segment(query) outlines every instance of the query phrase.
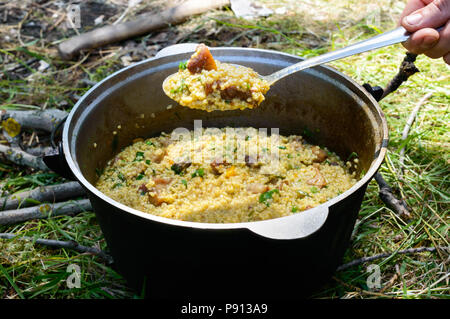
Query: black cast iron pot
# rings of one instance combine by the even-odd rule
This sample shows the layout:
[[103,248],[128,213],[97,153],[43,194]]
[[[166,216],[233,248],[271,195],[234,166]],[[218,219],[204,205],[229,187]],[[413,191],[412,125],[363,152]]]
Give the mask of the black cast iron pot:
[[[383,114],[374,98],[359,85],[346,76],[326,66],[315,67],[290,76],[278,82],[270,89],[264,102],[256,109],[243,111],[207,112],[181,107],[164,95],[161,84],[165,77],[176,71],[180,62],[188,59],[191,53],[181,53],[149,59],[118,71],[96,85],[78,101],[66,121],[63,133],[63,150],[72,174],[86,189],[117,269],[138,292],[145,288],[147,297],[156,298],[246,298],[294,298],[307,295],[328,280],[340,263],[349,241],[367,185],[381,164],[385,155],[388,136],[387,125]],[[153,136],[181,127],[193,129],[194,120],[203,120],[203,127],[246,126],[270,128],[278,128],[283,135],[296,134],[305,135],[309,142],[328,147],[345,160],[353,151],[358,154],[362,178],[349,190],[320,206],[286,217],[264,221],[229,224],[211,224],[179,221],[155,216],[132,209],[109,198],[94,187],[97,178],[96,169],[104,167],[107,161],[136,138]],[[302,60],[295,56],[267,50],[236,48],[216,48],[211,50],[215,58],[221,61],[249,66],[261,74],[268,74]]]

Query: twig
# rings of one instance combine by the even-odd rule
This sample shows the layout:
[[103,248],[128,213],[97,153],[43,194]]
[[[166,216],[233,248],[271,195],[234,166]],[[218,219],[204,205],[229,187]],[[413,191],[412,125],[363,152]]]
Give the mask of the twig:
[[87,211],[91,211],[92,207],[90,201],[87,199],[82,199],[82,200],[62,202],[58,203],[50,204],[44,204],[37,206],[15,210],[9,210],[0,212],[0,225],[12,224],[34,219],[40,219],[47,218],[51,216],[70,215],[74,215],[81,212]]
[[57,109],[48,109],[44,110],[28,111],[6,110],[1,110],[1,121],[5,120],[9,118],[12,118],[18,122],[22,127],[26,128],[37,129],[49,132],[51,132],[58,123],[68,115],[68,113],[64,111]]
[[391,187],[387,183],[378,171],[375,175],[375,179],[379,186],[379,195],[380,199],[384,202],[386,206],[393,210],[397,215],[403,219],[409,220],[411,217],[411,215],[405,201],[402,199],[397,199],[394,195]]
[[36,169],[44,171],[49,171],[49,168],[46,166],[41,157],[34,156],[27,153],[19,149],[3,145],[0,144],[0,154],[6,159],[16,164],[23,166],[27,166]]
[[404,82],[411,76],[419,71],[414,63],[418,55],[411,53],[407,52],[405,57],[400,66],[399,71],[396,75],[388,84],[384,90],[383,94],[380,99],[381,100],[389,94],[397,90],[400,85]]
[[[417,248],[413,248],[394,252],[384,253],[372,256],[360,258],[352,261],[348,263],[342,265],[337,268],[336,271],[341,271],[357,265],[358,265],[378,259],[389,257],[396,254],[411,254],[418,253],[426,251],[429,252],[433,252],[437,250],[436,247],[421,247]],[[444,250],[449,250],[450,248],[450,247],[444,247],[440,246],[437,248]]]
[[84,188],[77,182],[68,182],[62,184],[46,186],[42,186],[32,190],[14,194],[8,197],[0,199],[0,210],[8,210],[26,207],[36,205],[36,202],[40,203],[45,202],[57,202],[82,196],[86,194]]
[[[419,110],[432,95],[434,93],[430,92],[429,92],[419,101],[413,110],[408,119],[403,130],[401,140],[404,141],[408,136],[411,127],[413,123],[414,122]],[[399,157],[399,161],[401,165],[401,171],[403,172],[404,155],[405,151],[405,146],[403,146],[400,151]]]
[[74,250],[81,253],[88,253],[99,257],[106,261],[107,264],[112,264],[113,260],[111,256],[104,252],[103,250],[93,247],[84,246],[79,244],[75,241],[64,241],[44,239],[35,239],[31,237],[25,237],[27,236],[20,237],[14,234],[6,233],[0,233],[0,239],[15,239],[20,240],[31,241],[36,244],[48,246],[54,248],[62,248]]

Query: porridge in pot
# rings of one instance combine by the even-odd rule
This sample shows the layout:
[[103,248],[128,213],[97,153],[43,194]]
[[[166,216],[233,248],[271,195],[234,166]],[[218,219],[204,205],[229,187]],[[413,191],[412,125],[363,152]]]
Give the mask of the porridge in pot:
[[174,138],[174,132],[147,139],[137,139],[108,162],[96,184],[99,190],[116,201],[138,210],[159,216],[181,220],[210,223],[231,223],[264,220],[296,214],[321,204],[342,193],[355,184],[357,180],[354,170],[357,160],[344,162],[336,154],[325,148],[309,144],[299,135],[284,136],[276,134],[267,135],[254,128],[238,128],[206,129],[202,128],[199,135],[194,129]]

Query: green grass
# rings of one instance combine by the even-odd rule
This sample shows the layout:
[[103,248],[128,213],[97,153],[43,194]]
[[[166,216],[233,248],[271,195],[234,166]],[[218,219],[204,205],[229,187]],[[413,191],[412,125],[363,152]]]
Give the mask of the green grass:
[[[377,254],[424,246],[428,247],[449,246],[448,227],[449,199],[449,107],[450,103],[449,68],[441,61],[419,56],[416,64],[420,71],[380,103],[388,121],[390,140],[388,153],[380,171],[397,195],[404,198],[411,210],[412,219],[407,223],[383,205],[378,196],[378,187],[374,180],[369,184],[349,248],[343,262]],[[169,28],[164,32],[177,32],[182,42],[196,41],[214,45],[247,46],[274,49],[305,57],[311,57],[364,39],[395,27],[396,19],[404,4],[400,2],[384,0],[379,2],[347,0],[333,1],[313,0],[301,5],[291,0],[277,1],[264,0],[272,8],[286,6],[291,14],[248,21],[234,18],[229,11],[217,11],[196,17],[181,25]],[[18,240],[0,240],[0,296],[4,298],[136,298],[136,294],[127,288],[122,277],[97,257],[63,249],[51,249]],[[50,43],[44,41],[44,47],[30,40],[25,49],[14,41],[0,51],[0,108],[58,107],[69,110],[75,102],[74,95],[81,95],[90,87],[79,83],[80,79],[98,81],[122,67],[118,54],[104,60],[96,51],[71,63],[61,62],[56,56]],[[314,296],[318,298],[449,298],[448,275],[448,253],[439,252],[408,255],[394,255],[371,263],[380,266],[382,291],[367,288],[367,263],[335,273],[335,279]],[[9,232],[28,237],[76,241],[85,246],[96,246],[106,250],[106,244],[94,214],[86,212],[73,217],[63,216],[45,220],[36,220],[11,226],[0,226],[0,232]],[[333,62],[331,65],[361,83],[384,86],[396,73],[406,51],[399,44]],[[3,190],[11,193],[63,181],[55,174],[26,171],[8,163],[0,163],[0,177]],[[418,101],[430,91],[433,95],[421,108],[406,141],[401,140],[402,130],[410,113]],[[24,66],[18,75],[4,71],[7,63],[25,64],[31,58],[47,61],[51,65],[48,70],[36,75],[36,64]],[[82,270],[81,289],[67,289],[67,266],[77,264]],[[400,164],[399,149],[406,148],[404,164]],[[147,41],[148,37],[142,37],[137,43]],[[27,77],[33,74],[33,81]]]

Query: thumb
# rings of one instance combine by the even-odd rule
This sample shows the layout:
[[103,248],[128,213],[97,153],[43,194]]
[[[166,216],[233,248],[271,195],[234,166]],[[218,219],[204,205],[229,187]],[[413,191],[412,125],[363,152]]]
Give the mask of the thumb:
[[450,0],[434,0],[426,6],[420,9],[413,12],[407,16],[402,19],[402,26],[410,32],[414,32],[420,29],[425,28],[435,28],[439,27],[443,25],[449,20],[450,16]]

